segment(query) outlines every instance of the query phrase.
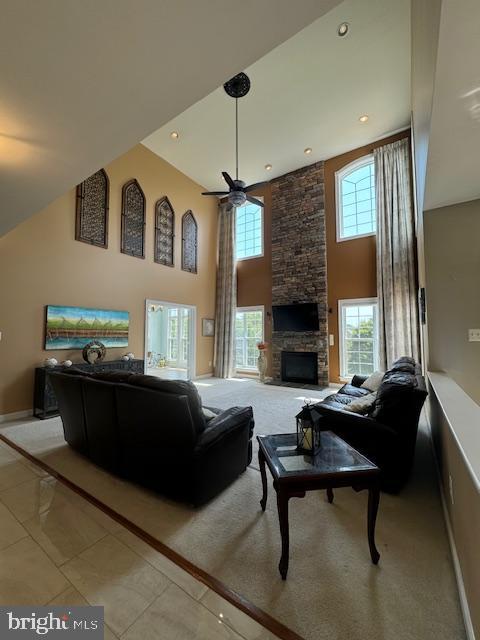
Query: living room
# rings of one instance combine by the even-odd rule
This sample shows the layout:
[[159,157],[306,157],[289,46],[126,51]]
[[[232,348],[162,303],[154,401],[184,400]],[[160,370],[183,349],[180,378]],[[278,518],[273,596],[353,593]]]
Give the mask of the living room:
[[480,13],[473,0],[360,0],[245,3],[240,13],[234,3],[120,2],[57,3],[46,0],[40,6],[3,0],[2,87],[0,257],[1,286],[0,347],[0,625],[4,638],[37,624],[26,616],[63,616],[90,621],[103,638],[306,640],[322,638],[478,638],[480,569],[474,536],[480,524],[479,336],[480,301],[470,293],[478,287],[478,90],[476,67]]

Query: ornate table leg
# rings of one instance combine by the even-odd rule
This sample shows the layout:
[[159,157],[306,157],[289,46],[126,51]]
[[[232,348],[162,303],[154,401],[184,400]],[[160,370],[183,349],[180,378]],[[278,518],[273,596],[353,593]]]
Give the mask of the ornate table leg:
[[369,488],[368,507],[368,539],[372,563],[377,564],[379,560],[380,556],[375,544],[375,525],[379,502],[380,494],[378,486]]
[[262,511],[265,511],[266,507],[268,488],[267,486],[266,467],[265,457],[261,448],[259,448],[258,455],[260,472],[262,481],[263,493],[262,498],[260,502]]
[[327,490],[327,494],[328,502],[331,504],[333,502],[334,496],[333,489],[330,487],[328,487]]
[[282,552],[279,564],[279,569],[282,579],[286,580],[288,570],[289,558],[289,532],[288,509],[289,496],[277,488],[277,504],[282,546]]

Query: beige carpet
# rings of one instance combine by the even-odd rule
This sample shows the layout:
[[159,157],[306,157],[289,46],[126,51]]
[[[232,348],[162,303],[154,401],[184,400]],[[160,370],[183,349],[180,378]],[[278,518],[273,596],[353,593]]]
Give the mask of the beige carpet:
[[[322,492],[311,493],[303,500],[290,500],[291,553],[288,580],[282,583],[277,568],[280,550],[280,540],[274,495],[271,489],[265,515],[259,509],[261,485],[256,462],[229,488],[203,509],[196,511],[166,500],[143,489],[111,476],[71,450],[64,442],[60,418],[41,422],[33,419],[2,427],[2,433],[191,561],[309,640],[460,640],[465,636],[428,438],[423,428],[419,436],[414,476],[406,489],[397,497],[382,494],[377,525],[377,545],[382,557],[378,566],[371,565],[366,535],[366,494],[344,489],[335,491],[335,503],[329,506]],[[304,396],[321,398],[324,393],[265,386],[253,381],[217,381],[212,379],[199,382],[199,389],[206,404],[224,407],[236,404],[253,404],[258,433],[293,431],[293,417],[301,405]]]

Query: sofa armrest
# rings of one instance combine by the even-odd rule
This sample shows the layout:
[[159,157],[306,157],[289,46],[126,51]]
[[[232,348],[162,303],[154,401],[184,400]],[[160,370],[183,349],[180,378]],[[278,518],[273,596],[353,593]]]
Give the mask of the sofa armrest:
[[367,380],[368,376],[356,375],[354,375],[351,381],[351,384],[356,387],[361,387],[362,384]]
[[370,417],[327,405],[322,406],[321,402],[314,406],[316,410],[326,421],[328,431],[328,425],[332,425],[333,431],[335,426],[355,429],[364,434],[369,434],[373,436],[377,433],[387,437],[397,439],[398,435],[394,429],[377,421]]
[[253,411],[251,407],[231,407],[218,415],[209,421],[205,430],[200,436],[197,442],[194,453],[197,455],[203,452],[208,448],[215,445],[235,431],[244,429],[248,429],[248,436],[250,440],[252,436],[254,424],[253,415]]

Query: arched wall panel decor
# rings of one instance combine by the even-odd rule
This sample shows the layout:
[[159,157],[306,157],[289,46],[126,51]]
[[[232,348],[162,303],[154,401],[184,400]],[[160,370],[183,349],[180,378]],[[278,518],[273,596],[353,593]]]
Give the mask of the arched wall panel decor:
[[139,184],[136,179],[132,179],[123,186],[122,195],[121,237],[121,252],[135,257],[144,258],[145,254],[144,250],[145,246],[145,196]]
[[104,169],[101,169],[77,186],[76,197],[76,212],[75,239],[89,244],[103,248],[108,248],[108,221],[109,199],[109,179]]
[[182,270],[197,274],[197,255],[198,245],[197,241],[198,231],[197,224],[191,210],[189,210],[182,216]]
[[173,208],[167,196],[165,196],[157,201],[155,205],[155,225],[154,248],[154,261],[165,266],[174,266],[174,248],[175,226],[175,216]]

